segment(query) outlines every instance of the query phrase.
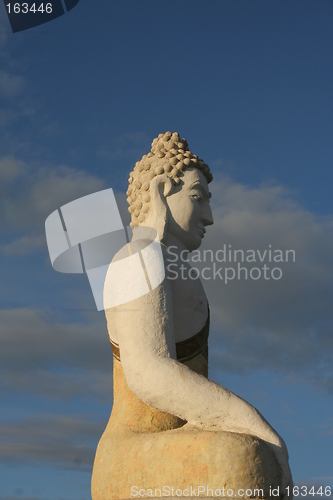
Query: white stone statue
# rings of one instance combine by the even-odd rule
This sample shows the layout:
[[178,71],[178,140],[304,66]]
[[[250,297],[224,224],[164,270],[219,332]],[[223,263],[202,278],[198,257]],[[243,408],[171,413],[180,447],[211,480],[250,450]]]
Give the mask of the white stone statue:
[[[215,490],[223,487],[237,489],[262,488],[263,493],[257,495],[268,499],[271,489],[278,488],[280,499],[292,496],[292,480],[288,462],[288,452],[283,440],[254,407],[227,389],[208,380],[208,351],[209,309],[206,296],[200,280],[185,280],[180,277],[171,279],[166,268],[166,275],[161,284],[139,298],[106,310],[107,324],[114,356],[114,405],[109,423],[97,449],[92,482],[93,500],[105,500],[130,498],[134,487],[155,491],[167,485],[184,489],[204,484]],[[208,166],[189,151],[187,142],[176,133],[168,132],[153,140],[151,152],[138,162],[130,176],[128,194],[129,210],[132,216],[133,240],[117,254],[114,263],[147,247],[145,228],[152,228],[157,232],[166,259],[167,248],[173,246],[173,252],[192,251],[199,247],[208,225],[213,224],[208,183],[213,179]],[[111,281],[106,277],[104,292],[106,302],[121,293],[121,274],[117,284],[113,272]],[[215,494],[201,492],[201,496],[219,496]]]

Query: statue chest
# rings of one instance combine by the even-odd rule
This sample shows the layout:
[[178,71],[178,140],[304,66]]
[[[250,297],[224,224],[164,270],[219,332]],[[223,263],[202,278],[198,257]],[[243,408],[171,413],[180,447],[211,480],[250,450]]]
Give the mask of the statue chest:
[[176,280],[170,280],[172,290],[173,302],[173,309],[175,338],[176,342],[182,341],[192,336],[204,326],[207,319],[208,309],[207,298],[202,284],[199,278],[190,278],[188,274],[188,270],[181,275],[181,269]]

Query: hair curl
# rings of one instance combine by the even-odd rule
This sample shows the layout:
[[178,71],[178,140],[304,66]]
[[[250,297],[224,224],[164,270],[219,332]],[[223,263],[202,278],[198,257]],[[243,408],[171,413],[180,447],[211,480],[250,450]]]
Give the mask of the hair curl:
[[208,183],[212,181],[213,177],[207,164],[189,151],[188,145],[185,139],[181,139],[178,133],[165,132],[160,134],[153,140],[151,151],[135,164],[135,166],[129,177],[129,186],[127,192],[127,201],[129,205],[128,211],[131,213],[131,227],[137,226],[145,220],[150,208],[150,182],[154,177],[165,173],[172,177],[177,185],[181,182],[179,177],[187,168],[192,167],[200,169],[203,173]]

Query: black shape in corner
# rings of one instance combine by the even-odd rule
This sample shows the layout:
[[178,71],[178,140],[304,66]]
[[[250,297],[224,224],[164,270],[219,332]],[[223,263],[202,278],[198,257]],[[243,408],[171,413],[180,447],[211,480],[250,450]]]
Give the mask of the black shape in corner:
[[63,0],[65,1],[65,5],[68,12],[69,11],[75,7],[79,2],[81,0]]
[[[5,7],[13,33],[19,32],[25,30],[47,23],[65,14],[65,11],[61,0],[24,0],[20,1],[14,0],[3,0]],[[67,11],[73,9],[79,2],[79,0],[64,0]]]

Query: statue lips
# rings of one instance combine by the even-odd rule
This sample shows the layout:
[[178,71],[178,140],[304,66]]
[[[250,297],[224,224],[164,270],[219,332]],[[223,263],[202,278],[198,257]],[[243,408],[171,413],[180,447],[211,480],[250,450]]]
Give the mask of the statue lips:
[[198,228],[200,233],[200,237],[203,238],[204,238],[205,232],[206,234],[206,229],[204,228],[202,228],[198,226]]

